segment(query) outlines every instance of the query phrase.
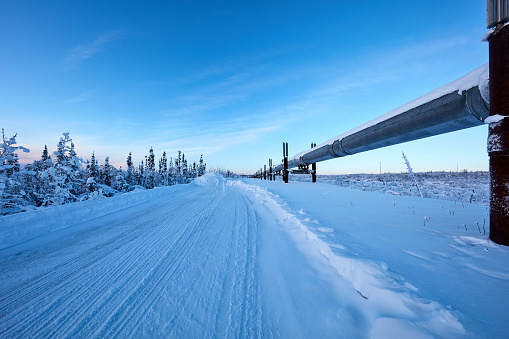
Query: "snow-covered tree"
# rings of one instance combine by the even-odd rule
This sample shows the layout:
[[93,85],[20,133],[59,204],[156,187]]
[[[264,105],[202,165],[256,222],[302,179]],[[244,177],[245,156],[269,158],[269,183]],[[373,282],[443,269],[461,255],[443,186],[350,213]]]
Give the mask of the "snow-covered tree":
[[76,181],[74,170],[69,165],[69,158],[68,154],[71,149],[70,143],[73,141],[69,138],[69,133],[64,133],[57,145],[57,151],[54,153],[56,157],[56,162],[55,167],[49,169],[48,177],[49,177],[51,188],[45,199],[47,204],[56,205],[60,205],[78,200],[75,194],[77,190],[75,187]]
[[188,178],[188,170],[187,159],[185,159],[185,156],[183,152],[182,154],[182,163],[181,168],[182,173],[183,181],[186,182]]
[[34,162],[34,167],[36,171],[36,177],[37,185],[35,189],[36,203],[37,206],[46,205],[50,204],[47,198],[51,190],[50,173],[50,169],[54,167],[54,163],[52,161],[50,156],[46,145],[45,146],[40,160]]
[[175,183],[175,169],[173,165],[173,160],[174,159],[170,158],[168,164],[169,164],[168,169],[167,178],[168,176],[168,185],[174,185]]
[[137,184],[142,185],[143,185],[144,181],[145,168],[143,159],[139,165],[138,170],[138,180]]
[[105,162],[101,169],[101,173],[100,175],[101,179],[101,183],[111,187],[115,177],[115,171],[114,167],[111,166],[109,162],[109,157],[105,157]]
[[94,152],[93,152],[90,163],[87,160],[87,178],[86,187],[88,192],[91,193],[95,191],[97,191],[99,182],[99,168],[96,161]]
[[144,182],[143,186],[148,189],[155,188],[158,182],[158,176],[156,171],[155,170],[155,157],[152,146],[149,151],[149,155],[146,158],[146,163],[144,177]]
[[134,167],[132,159],[132,156],[131,151],[128,156],[126,161],[127,165],[127,171],[125,179],[128,185],[132,186],[137,184],[136,173],[135,167]]
[[71,145],[69,151],[67,155],[67,161],[71,170],[75,172],[76,172],[80,169],[81,165],[81,160],[77,155],[75,151],[75,146],[73,142],[71,140]]
[[203,160],[203,156],[201,154],[200,158],[197,171],[198,172],[198,176],[201,176],[205,174],[206,166],[206,165]]
[[120,192],[128,192],[131,185],[127,182],[126,177],[126,172],[122,170],[117,171],[117,172],[113,186],[114,189]]
[[197,177],[197,169],[196,162],[193,162],[193,165],[190,171],[190,177],[193,178]]
[[105,160],[105,164],[100,167],[93,152],[91,160],[86,162],[86,171],[82,167],[83,161],[76,153],[74,144],[68,133],[64,133],[58,142],[53,161],[45,144],[41,159],[21,167],[15,152],[18,148],[26,152],[29,151],[21,146],[16,146],[15,136],[7,139],[3,132],[0,147],[0,213],[5,214],[24,210],[24,206],[29,205],[43,206],[63,204],[78,200],[99,198],[113,195],[117,192],[126,192],[134,185],[142,185],[149,189],[162,185],[170,185],[189,182],[195,177],[205,172],[205,165],[201,156],[199,165],[195,163],[190,166],[183,152],[178,151],[178,157],[173,161],[164,151],[156,169],[154,150],[150,148],[149,153],[136,169],[134,165],[131,152],[127,159],[127,171],[117,170],[109,163],[109,156]]
[[0,214],[6,214],[18,212],[22,210],[24,205],[26,205],[25,192],[22,187],[22,183],[19,176],[20,168],[17,155],[15,152],[19,149],[25,152],[29,152],[29,150],[22,146],[16,146],[16,135],[7,139],[5,136],[4,130],[2,128],[2,142],[0,145]]
[[161,184],[165,186],[169,184],[168,175],[168,165],[167,160],[166,153],[164,150],[163,155],[159,161],[159,175],[161,179]]

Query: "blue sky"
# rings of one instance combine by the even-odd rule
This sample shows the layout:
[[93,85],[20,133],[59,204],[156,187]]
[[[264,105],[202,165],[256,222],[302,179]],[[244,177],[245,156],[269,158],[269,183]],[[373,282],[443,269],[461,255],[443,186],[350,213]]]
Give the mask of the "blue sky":
[[[488,61],[488,44],[480,41],[485,31],[485,2],[477,0],[417,1],[70,1],[17,1],[0,2],[0,124],[8,136],[17,133],[18,143],[32,150],[20,157],[25,162],[40,158],[45,143],[52,152],[63,132],[70,132],[80,156],[88,160],[94,151],[101,164],[107,155],[115,165],[124,167],[127,155],[132,152],[135,163],[141,162],[151,146],[159,158],[164,150],[172,157],[181,149],[190,160],[198,160],[201,153],[209,167],[219,167],[241,173],[253,173],[272,158],[276,164],[282,157],[282,141],[288,141],[290,156],[309,148],[310,142],[321,143],[385,113],[464,75]],[[406,170],[401,151],[405,152],[415,171],[488,170],[486,148],[487,126],[470,129],[319,163],[318,173],[378,173],[381,161],[383,171],[401,172]]]

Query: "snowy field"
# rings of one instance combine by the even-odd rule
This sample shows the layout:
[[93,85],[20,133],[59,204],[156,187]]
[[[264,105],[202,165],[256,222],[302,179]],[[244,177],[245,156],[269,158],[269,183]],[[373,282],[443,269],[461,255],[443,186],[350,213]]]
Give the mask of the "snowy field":
[[509,249],[488,241],[488,208],[483,204],[415,197],[352,189],[329,183],[292,182],[288,184],[250,179],[228,180],[216,174],[207,174],[191,184],[158,188],[0,217],[0,337],[184,337],[387,338],[465,337],[502,338],[509,334],[509,265]]
[[[420,195],[417,189],[417,184],[424,197],[431,198],[454,201],[460,204],[467,204],[476,203],[489,205],[489,172],[471,172],[463,171],[461,172],[429,172],[415,173],[416,183],[409,173],[358,174],[334,175],[317,175],[317,181],[330,183],[339,186],[396,195],[414,196],[419,197]],[[310,175],[290,175],[290,180],[309,182],[311,181]]]

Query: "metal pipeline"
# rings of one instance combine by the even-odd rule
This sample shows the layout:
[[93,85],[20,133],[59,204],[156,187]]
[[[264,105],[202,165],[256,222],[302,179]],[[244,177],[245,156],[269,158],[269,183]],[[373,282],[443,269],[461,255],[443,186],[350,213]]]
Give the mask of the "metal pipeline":
[[[432,136],[481,125],[489,115],[489,96],[486,92],[489,87],[488,76],[488,65],[486,64],[462,77],[423,96],[354,129],[306,151],[299,153],[292,158],[288,160],[288,169],[302,165],[309,165],[313,163],[363,152]],[[283,163],[274,166],[275,171],[283,170]]]

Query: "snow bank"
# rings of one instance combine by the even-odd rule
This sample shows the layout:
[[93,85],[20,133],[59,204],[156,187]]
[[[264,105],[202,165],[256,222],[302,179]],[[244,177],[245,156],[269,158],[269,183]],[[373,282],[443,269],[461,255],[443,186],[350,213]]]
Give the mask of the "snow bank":
[[160,187],[145,191],[139,190],[123,194],[116,195],[112,197],[99,199],[100,203],[96,200],[90,200],[57,206],[41,207],[27,212],[4,216],[0,216],[0,250],[39,237],[43,235],[70,227],[112,213],[151,201],[165,197],[170,193],[181,190],[183,185],[175,185],[177,186]]
[[201,186],[213,185],[213,186],[217,185],[221,182],[224,182],[224,178],[220,175],[216,173],[212,172],[209,172],[204,175],[194,179],[193,183],[196,185]]
[[[370,319],[373,326],[373,336],[377,338],[426,336],[449,337],[465,337],[465,329],[451,310],[444,307],[435,301],[423,299],[415,295],[416,288],[406,282],[396,281],[389,273],[385,264],[380,264],[369,260],[346,257],[333,252],[330,245],[321,239],[307,227],[294,215],[286,211],[278,201],[278,197],[262,187],[255,185],[250,185],[240,181],[231,181],[227,183],[253,193],[255,200],[265,205],[277,218],[279,223],[287,232],[300,249],[311,261],[316,263],[317,270],[322,264],[333,269],[340,277],[348,282],[361,298],[357,299],[356,306],[365,312],[365,316]],[[329,233],[331,229],[321,229]],[[306,213],[300,209],[299,214]]]

